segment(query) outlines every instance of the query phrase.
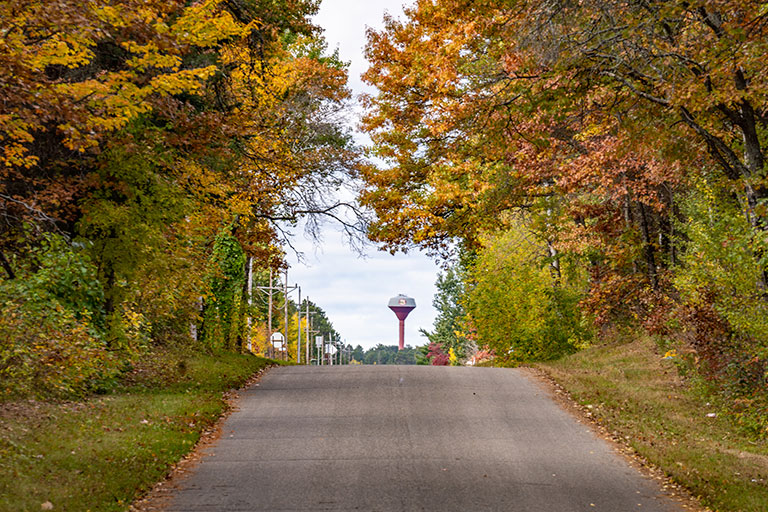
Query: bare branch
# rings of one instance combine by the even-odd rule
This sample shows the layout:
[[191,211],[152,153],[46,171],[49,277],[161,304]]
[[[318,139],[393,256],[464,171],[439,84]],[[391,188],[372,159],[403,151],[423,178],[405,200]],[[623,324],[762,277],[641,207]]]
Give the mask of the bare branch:
[[29,204],[24,201],[20,200],[4,194],[0,194],[0,199],[22,206],[24,208],[35,216],[36,220],[49,223],[58,230],[57,224],[63,221],[50,216],[38,208]]
[[649,93],[640,90],[625,78],[613,72],[609,71],[603,71],[601,74],[608,76],[617,80],[621,82],[634,93],[639,96],[652,102],[664,106],[670,106],[670,103],[667,99],[659,98]]

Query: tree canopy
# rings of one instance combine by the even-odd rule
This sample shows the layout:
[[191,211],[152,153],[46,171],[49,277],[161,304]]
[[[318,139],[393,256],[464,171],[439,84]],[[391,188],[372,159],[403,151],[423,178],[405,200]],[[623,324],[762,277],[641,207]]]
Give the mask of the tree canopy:
[[[317,0],[240,0],[85,2],[67,0],[23,2],[12,0],[0,5],[0,95],[0,259],[3,275],[3,310],[17,312],[17,323],[5,326],[1,375],[15,365],[37,365],[33,339],[43,327],[31,304],[41,302],[58,278],[90,299],[84,302],[55,295],[66,314],[39,333],[51,351],[71,344],[88,347],[120,360],[115,351],[140,352],[151,344],[187,339],[191,322],[210,346],[242,346],[247,301],[246,268],[253,260],[257,269],[281,269],[291,230],[305,217],[310,231],[317,231],[318,216],[340,220],[352,236],[363,231],[363,219],[353,205],[338,201],[336,191],[354,178],[359,155],[341,115],[349,98],[346,64],[330,52],[310,18],[318,10]],[[58,276],[35,278],[63,257],[71,259]],[[60,328],[69,333],[75,326],[83,331],[54,342],[50,334]]]
[[[391,251],[420,248],[450,259],[469,251],[476,259],[466,280],[467,334],[478,335],[478,347],[499,338],[489,329],[506,314],[512,330],[577,308],[598,326],[636,322],[689,355],[690,363],[709,378],[731,380],[766,368],[768,333],[763,320],[766,313],[766,148],[768,129],[766,63],[768,12],[764,3],[732,0],[682,2],[608,1],[566,2],[419,0],[399,19],[388,17],[382,30],[369,30],[366,54],[371,64],[363,78],[377,90],[367,97],[363,127],[373,139],[372,152],[385,163],[364,166],[361,201],[376,213],[369,236]],[[503,276],[528,287],[541,282],[552,277],[536,307],[560,296],[536,319],[533,307],[503,306],[492,283]],[[499,240],[526,239],[526,253],[499,250]],[[573,347],[589,338],[579,317],[574,315]],[[748,389],[765,385],[764,378],[749,377]],[[481,297],[494,302],[472,309]]]

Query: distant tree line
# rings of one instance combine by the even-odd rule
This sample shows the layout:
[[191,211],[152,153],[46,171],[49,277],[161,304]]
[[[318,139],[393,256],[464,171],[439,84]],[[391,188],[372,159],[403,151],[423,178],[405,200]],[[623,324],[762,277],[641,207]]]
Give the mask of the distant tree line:
[[358,345],[353,349],[351,358],[359,363],[369,365],[405,365],[426,364],[423,359],[421,349],[407,346],[401,351],[396,345],[387,345],[379,344],[365,351],[362,346]]

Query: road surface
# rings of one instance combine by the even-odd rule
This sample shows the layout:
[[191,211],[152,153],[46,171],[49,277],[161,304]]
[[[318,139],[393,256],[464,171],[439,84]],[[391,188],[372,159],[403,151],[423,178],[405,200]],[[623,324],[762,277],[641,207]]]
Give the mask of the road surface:
[[331,367],[284,367],[272,369],[259,384],[242,394],[239,411],[227,418],[222,435],[189,477],[183,479],[166,510],[173,511],[417,511],[624,512],[628,511],[663,512],[683,510],[662,495],[657,485],[633,469],[602,440],[549,399],[546,393],[521,371],[506,369],[412,366],[340,366]]

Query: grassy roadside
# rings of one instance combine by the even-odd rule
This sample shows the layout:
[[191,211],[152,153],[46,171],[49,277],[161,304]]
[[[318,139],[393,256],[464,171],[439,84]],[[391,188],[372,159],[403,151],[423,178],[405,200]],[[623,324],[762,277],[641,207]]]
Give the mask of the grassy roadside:
[[661,470],[700,499],[703,504],[719,512],[762,512],[768,510],[768,442],[749,436],[718,410],[718,405],[683,384],[673,363],[662,359],[651,340],[640,338],[628,342],[596,347],[556,361],[538,365],[584,407],[589,415],[629,446],[644,459]]
[[226,353],[208,355],[191,353],[167,352],[143,361],[113,393],[77,402],[64,403],[18,402],[0,405],[0,511],[70,510],[75,511],[121,511],[167,473],[168,469],[193,447],[203,431],[214,423],[225,409],[224,392],[241,385],[253,374],[274,362],[263,358]]

